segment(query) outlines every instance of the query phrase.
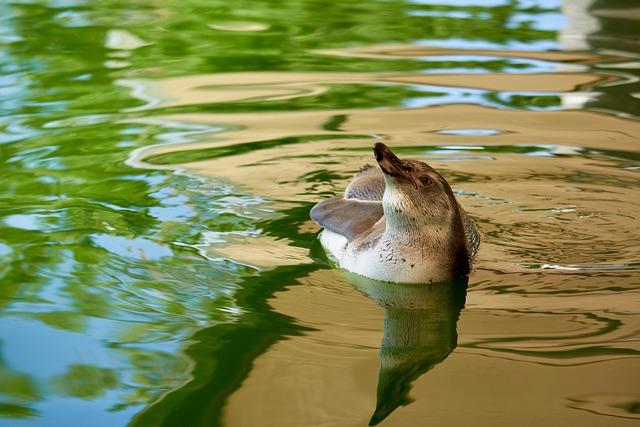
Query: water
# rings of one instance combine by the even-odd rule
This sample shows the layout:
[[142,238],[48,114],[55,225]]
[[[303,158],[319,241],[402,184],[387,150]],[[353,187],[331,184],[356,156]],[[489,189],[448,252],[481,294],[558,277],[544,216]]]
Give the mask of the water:
[[[361,426],[371,421],[387,425],[495,425],[630,426],[640,418],[640,260],[639,255],[640,165],[640,16],[634,1],[295,1],[8,1],[0,7],[0,426],[96,425]],[[315,202],[342,191],[350,176],[372,158],[370,147],[380,139],[402,155],[425,160],[445,174],[464,207],[474,218],[484,238],[475,270],[467,282],[443,287],[392,286],[358,278],[333,268],[321,252],[308,212]]]

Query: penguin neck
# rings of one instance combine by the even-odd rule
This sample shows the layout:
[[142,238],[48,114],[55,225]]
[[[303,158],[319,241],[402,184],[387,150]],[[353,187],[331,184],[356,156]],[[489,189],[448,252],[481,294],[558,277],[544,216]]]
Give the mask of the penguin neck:
[[451,223],[455,220],[453,208],[440,211],[425,212],[403,191],[396,187],[394,180],[385,175],[385,190],[382,200],[382,204],[385,220],[385,234],[389,237],[405,240],[414,237],[422,240],[426,238],[447,241],[451,234]]
[[392,239],[400,243],[410,240],[431,241],[434,246],[449,246],[449,241],[455,236],[452,236],[452,223],[455,219],[453,215],[429,218],[428,220],[417,220],[418,215],[412,217],[404,214],[392,206],[383,205],[385,221],[385,234],[386,240]]
[[447,277],[451,278],[462,277],[469,273],[470,267],[464,232],[460,217],[454,211],[440,217],[431,217],[426,220],[416,220],[399,212],[391,206],[383,206],[385,218],[385,230],[379,244],[397,254],[414,253],[419,253],[422,258],[429,261],[443,271],[447,271]]

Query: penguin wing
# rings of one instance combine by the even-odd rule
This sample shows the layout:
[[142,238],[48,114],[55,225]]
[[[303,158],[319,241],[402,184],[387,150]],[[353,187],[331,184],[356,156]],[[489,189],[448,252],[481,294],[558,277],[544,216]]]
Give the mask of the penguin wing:
[[382,203],[378,201],[372,201],[351,199],[347,199],[340,197],[325,200],[315,205],[310,212],[311,219],[319,225],[331,231],[339,234],[345,237],[350,241],[355,237],[363,233],[372,227],[383,215]]
[[384,176],[381,169],[366,164],[352,180],[347,187],[345,191],[345,199],[351,199],[377,201],[381,201],[385,190]]
[[470,266],[474,260],[478,250],[480,243],[480,234],[477,229],[473,221],[466,213],[463,208],[459,206],[459,210],[462,223],[466,240],[466,244],[468,252],[469,260]]

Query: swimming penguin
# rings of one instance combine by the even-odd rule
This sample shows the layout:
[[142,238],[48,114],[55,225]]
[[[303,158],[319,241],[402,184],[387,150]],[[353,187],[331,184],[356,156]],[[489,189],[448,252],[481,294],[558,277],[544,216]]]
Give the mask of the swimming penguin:
[[480,241],[479,233],[471,220],[457,202],[447,181],[436,171],[425,163],[417,160],[400,160],[384,143],[376,143],[373,150],[380,169],[367,165],[354,178],[346,188],[344,196],[322,201],[313,207],[310,214],[312,219],[324,229],[320,235],[320,242],[328,253],[336,259],[341,267],[347,270],[376,280],[407,283],[424,283],[448,281],[468,275]]

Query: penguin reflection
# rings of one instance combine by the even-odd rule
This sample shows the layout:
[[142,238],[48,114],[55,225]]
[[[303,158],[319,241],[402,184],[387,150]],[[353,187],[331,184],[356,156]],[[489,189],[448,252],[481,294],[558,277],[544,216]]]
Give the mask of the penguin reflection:
[[375,281],[354,275],[349,276],[353,285],[385,309],[384,334],[380,350],[381,362],[377,390],[377,405],[369,424],[373,426],[381,422],[399,406],[404,406],[412,402],[408,395],[412,382],[441,362],[453,351],[457,344],[457,321],[466,299],[467,278],[452,282],[423,285],[401,284],[393,284]]

